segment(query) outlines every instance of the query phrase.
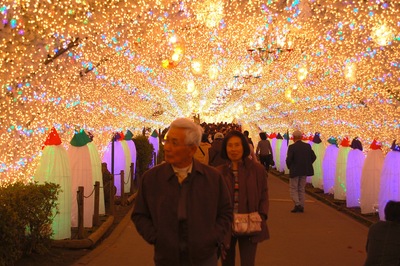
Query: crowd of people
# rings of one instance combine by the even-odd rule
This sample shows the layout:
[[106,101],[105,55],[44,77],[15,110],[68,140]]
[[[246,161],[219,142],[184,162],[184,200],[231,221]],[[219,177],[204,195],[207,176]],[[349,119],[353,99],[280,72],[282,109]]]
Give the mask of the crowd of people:
[[[219,258],[224,266],[235,265],[236,245],[239,245],[240,262],[242,266],[255,266],[257,244],[270,238],[267,224],[269,207],[268,186],[268,171],[274,160],[271,145],[265,132],[260,132],[256,148],[247,131],[242,132],[241,126],[233,123],[199,124],[187,118],[178,118],[172,122],[164,137],[164,153],[165,161],[144,173],[139,183],[139,190],[132,218],[138,232],[148,243],[154,245],[154,265],[181,265],[217,266]],[[289,169],[290,183],[290,195],[295,205],[291,213],[304,213],[304,204],[306,177],[313,174],[313,166],[316,156],[310,145],[301,141],[303,132],[293,131],[293,143],[288,148],[286,162]],[[388,232],[394,224],[374,226],[376,233],[370,232],[367,249],[369,262],[383,261],[379,241],[385,241],[380,237],[375,236],[381,231]],[[396,204],[393,208],[388,207],[388,220],[398,226],[399,209]],[[392,245],[399,245],[397,229]],[[398,266],[400,256],[393,253],[391,260],[396,260]]]

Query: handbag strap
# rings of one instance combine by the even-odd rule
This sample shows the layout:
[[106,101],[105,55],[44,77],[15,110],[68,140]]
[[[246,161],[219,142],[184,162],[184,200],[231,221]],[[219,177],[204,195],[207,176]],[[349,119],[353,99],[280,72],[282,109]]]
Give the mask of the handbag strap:
[[205,154],[201,147],[199,145],[199,148],[201,152],[203,155],[204,157],[205,155]]

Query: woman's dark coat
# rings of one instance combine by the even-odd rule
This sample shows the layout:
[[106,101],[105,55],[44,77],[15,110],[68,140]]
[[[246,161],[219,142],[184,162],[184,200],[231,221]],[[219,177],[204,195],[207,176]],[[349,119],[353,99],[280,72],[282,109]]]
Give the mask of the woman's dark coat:
[[[269,233],[266,221],[265,219],[268,218],[269,205],[269,201],[267,179],[267,174],[265,169],[262,165],[247,158],[242,162],[240,162],[238,166],[239,188],[239,198],[238,213],[249,213],[258,211],[263,219],[262,224],[262,231],[257,235],[250,237],[255,244],[269,238]],[[234,197],[234,178],[230,164],[225,164],[216,168],[221,171],[230,192],[232,204]],[[230,243],[230,233],[229,236],[224,242],[226,244]]]

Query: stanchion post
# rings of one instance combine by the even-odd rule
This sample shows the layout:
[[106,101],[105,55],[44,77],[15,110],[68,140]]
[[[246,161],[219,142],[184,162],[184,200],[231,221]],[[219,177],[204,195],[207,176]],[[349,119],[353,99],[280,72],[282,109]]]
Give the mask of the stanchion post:
[[93,226],[97,226],[99,223],[99,212],[100,194],[100,182],[98,181],[96,181],[94,187],[94,207],[93,222]]
[[133,194],[134,192],[134,163],[131,163],[130,168],[130,193]]
[[121,206],[125,206],[126,205],[125,202],[125,196],[124,187],[125,183],[124,178],[124,172],[122,169],[120,173],[121,183],[121,189],[120,187],[121,193],[121,198],[120,196],[121,202]]
[[78,211],[78,239],[83,239],[84,237],[84,219],[83,215],[84,211],[84,187],[79,185],[77,193]]
[[110,215],[113,216],[115,215],[115,196],[114,196],[116,192],[115,190],[114,181],[114,176],[112,173],[110,183],[109,197]]

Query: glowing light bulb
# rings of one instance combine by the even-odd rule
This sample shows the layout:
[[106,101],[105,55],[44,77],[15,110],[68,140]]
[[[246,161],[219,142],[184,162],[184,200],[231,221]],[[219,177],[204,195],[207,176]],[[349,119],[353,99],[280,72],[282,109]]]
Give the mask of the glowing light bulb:
[[187,86],[187,93],[192,93],[194,91],[195,87],[194,81],[193,80],[189,80],[191,81],[188,81]]
[[211,65],[209,68],[208,75],[211,80],[213,80],[217,79],[218,75],[219,75],[219,71],[217,66],[215,65]]
[[193,61],[191,65],[192,69],[192,73],[198,75],[196,74],[201,74],[202,72],[202,64],[201,62],[196,60],[197,61]]
[[391,40],[392,38],[393,40],[394,35],[391,28],[384,24],[376,26],[372,29],[372,31],[371,36],[375,42],[376,43],[381,46],[385,46],[389,44]]
[[169,43],[173,44],[177,42],[177,38],[174,34],[174,36],[171,36],[169,40]]
[[308,72],[306,68],[305,67],[301,67],[298,71],[298,75],[297,76],[299,81],[303,81],[307,76]]
[[345,79],[351,82],[355,82],[357,78],[356,77],[356,65],[354,64],[347,64],[345,68]]
[[292,91],[289,89],[288,88],[285,92],[285,96],[287,99],[291,99],[291,95]]

